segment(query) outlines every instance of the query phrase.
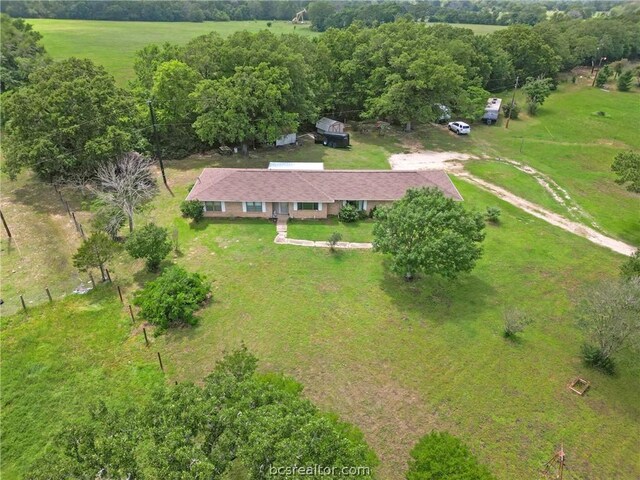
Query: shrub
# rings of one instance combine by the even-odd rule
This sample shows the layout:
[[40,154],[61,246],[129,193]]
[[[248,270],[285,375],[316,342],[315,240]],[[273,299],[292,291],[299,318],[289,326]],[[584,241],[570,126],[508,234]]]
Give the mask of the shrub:
[[528,324],[532,321],[525,312],[516,308],[510,308],[504,311],[504,327],[503,334],[505,338],[514,338],[519,333],[523,331]]
[[340,210],[338,216],[340,221],[346,223],[352,223],[357,221],[360,217],[359,210],[354,206],[350,204],[345,204]]
[[500,219],[501,212],[500,208],[493,206],[491,207],[487,207],[485,215],[486,220],[492,223],[497,224],[499,223]]
[[521,110],[519,106],[514,101],[513,109],[511,109],[511,104],[507,103],[504,105],[502,107],[504,115],[508,117],[509,115],[510,110],[511,112],[511,119],[517,119]]
[[204,211],[202,202],[195,200],[186,200],[181,203],[180,208],[183,217],[192,219],[195,223],[202,219],[204,215]]
[[161,261],[168,255],[172,248],[172,244],[168,237],[168,230],[151,223],[149,223],[142,228],[133,232],[127,240],[125,246],[128,253],[134,258],[145,258],[148,271],[157,271]]
[[617,87],[619,91],[625,92],[630,90],[632,83],[633,78],[631,70],[627,70],[618,77],[617,82]]
[[602,88],[606,83],[611,75],[611,70],[609,66],[605,65],[598,73],[596,77],[595,84],[598,88]]
[[332,251],[336,250],[335,249],[336,244],[342,240],[342,236],[341,233],[337,232],[333,232],[330,236],[328,240],[329,245]]
[[624,279],[629,280],[635,277],[640,277],[640,249],[638,249],[632,256],[628,258],[626,262],[621,265],[621,275]]
[[266,24],[269,29],[272,25],[272,22],[267,22]]
[[586,344],[581,347],[581,355],[584,363],[588,366],[599,370],[606,374],[613,375],[615,372],[615,364],[612,358],[605,355],[603,353],[600,349],[592,345]]
[[147,283],[143,289],[136,292],[133,303],[141,308],[140,314],[142,318],[159,327],[160,332],[172,325],[186,324],[194,325],[198,320],[192,315],[206,299],[210,291],[210,287],[202,276],[198,274],[191,274],[176,265],[166,269],[163,274],[153,281]]
[[481,465],[469,450],[460,440],[446,432],[433,432],[421,438],[411,452],[410,466],[406,476],[407,480],[438,480],[442,479],[495,480],[495,478],[485,466]]

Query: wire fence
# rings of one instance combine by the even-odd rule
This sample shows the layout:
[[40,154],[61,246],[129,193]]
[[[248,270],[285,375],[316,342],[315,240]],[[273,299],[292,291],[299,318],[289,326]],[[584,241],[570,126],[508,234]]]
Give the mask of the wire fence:
[[70,295],[80,295],[85,294],[90,291],[95,287],[94,282],[99,282],[101,278],[97,278],[92,274],[83,272],[69,277],[62,281],[57,280],[54,286],[43,286],[40,288],[31,288],[27,291],[1,298],[3,302],[0,308],[0,315],[5,316],[11,315],[45,303],[62,299]]

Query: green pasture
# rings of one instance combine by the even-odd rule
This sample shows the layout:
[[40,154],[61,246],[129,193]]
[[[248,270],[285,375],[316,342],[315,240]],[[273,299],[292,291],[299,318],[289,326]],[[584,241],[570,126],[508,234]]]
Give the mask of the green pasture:
[[186,22],[140,22],[118,21],[67,20],[55,19],[29,19],[28,23],[33,24],[34,28],[43,35],[42,43],[50,55],[57,60],[72,57],[88,58],[105,67],[107,71],[114,75],[119,84],[123,85],[134,77],[133,66],[135,52],[150,44],[161,44],[166,42],[184,44],[195,37],[215,31],[224,36],[243,30],[254,32],[267,29],[277,34],[284,33],[297,33],[305,35],[317,35],[309,29],[309,25],[295,25],[285,21],[272,21],[272,27],[267,27],[267,21],[207,22],[198,23]]

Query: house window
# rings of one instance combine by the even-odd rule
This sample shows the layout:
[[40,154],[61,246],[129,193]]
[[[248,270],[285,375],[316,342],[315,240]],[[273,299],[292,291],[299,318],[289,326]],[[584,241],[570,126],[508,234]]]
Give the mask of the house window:
[[217,201],[205,201],[204,204],[204,210],[207,212],[223,212],[224,210],[223,206],[223,202]]
[[297,210],[306,210],[319,211],[319,203],[302,202],[298,202],[297,205]]
[[367,205],[365,200],[348,200],[344,202],[344,203],[352,206],[359,210],[366,210]]
[[245,202],[246,212],[263,212],[263,202]]

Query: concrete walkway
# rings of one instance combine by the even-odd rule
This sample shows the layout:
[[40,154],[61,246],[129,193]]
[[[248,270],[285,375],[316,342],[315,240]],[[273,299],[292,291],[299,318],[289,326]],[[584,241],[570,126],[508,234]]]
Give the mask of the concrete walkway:
[[[294,245],[298,246],[322,248],[330,248],[329,242],[323,241],[314,241],[299,239],[292,239],[287,237],[287,227],[288,217],[285,215],[280,215],[277,217],[276,228],[277,234],[274,240],[274,243],[279,244]],[[373,245],[369,243],[338,242],[334,248],[339,249],[372,249]]]

